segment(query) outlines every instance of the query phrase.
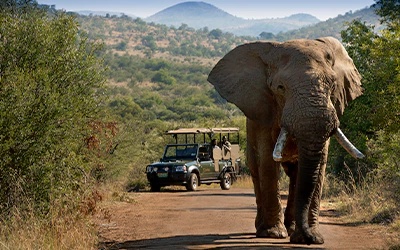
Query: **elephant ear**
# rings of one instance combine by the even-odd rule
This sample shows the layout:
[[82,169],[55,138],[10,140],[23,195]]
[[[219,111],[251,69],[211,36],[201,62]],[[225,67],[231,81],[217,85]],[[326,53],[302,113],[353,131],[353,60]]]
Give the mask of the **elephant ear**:
[[331,48],[333,53],[334,63],[332,67],[336,74],[337,85],[335,89],[332,94],[331,98],[333,105],[334,105],[338,115],[342,115],[346,106],[353,100],[362,95],[363,89],[361,85],[361,76],[355,66],[352,60],[343,46],[338,40],[332,37],[324,37],[317,40],[326,44]]
[[249,119],[257,121],[267,126],[272,126],[275,118],[275,108],[273,96],[267,84],[268,74],[268,67],[270,66],[265,64],[260,57],[260,55],[267,53],[274,47],[272,43],[255,42],[257,43],[250,43],[238,46],[227,54],[217,63],[208,76],[208,81],[213,84],[221,96],[229,102],[234,103]]

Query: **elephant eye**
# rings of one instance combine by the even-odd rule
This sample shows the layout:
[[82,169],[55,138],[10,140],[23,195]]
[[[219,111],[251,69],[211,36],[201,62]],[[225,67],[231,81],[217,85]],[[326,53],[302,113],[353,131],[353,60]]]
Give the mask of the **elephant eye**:
[[285,87],[282,85],[278,85],[277,88],[278,90],[284,92],[285,91]]
[[330,62],[331,62],[332,66],[334,66],[334,62],[335,63],[333,59],[331,54],[329,53],[327,53],[326,56],[325,55],[327,61]]
[[328,53],[326,56],[327,61],[328,60],[331,60],[331,55]]

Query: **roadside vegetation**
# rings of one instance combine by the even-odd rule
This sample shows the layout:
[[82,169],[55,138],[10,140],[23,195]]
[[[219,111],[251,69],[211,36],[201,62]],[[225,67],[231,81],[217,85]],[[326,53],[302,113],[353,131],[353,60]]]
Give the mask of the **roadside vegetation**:
[[369,223],[387,226],[388,233],[395,233],[390,242],[392,249],[400,249],[399,235],[400,215],[400,166],[398,158],[400,147],[400,121],[398,116],[400,107],[400,40],[400,8],[399,1],[386,1],[380,0],[375,2],[378,7],[377,11],[381,22],[385,28],[376,33],[374,26],[355,20],[349,23],[347,29],[343,30],[341,34],[346,48],[363,77],[364,94],[349,106],[341,120],[344,130],[353,138],[357,138],[354,142],[358,145],[362,145],[362,150],[367,153],[366,159],[357,162],[338,150],[337,144],[333,146],[333,153],[330,158],[330,181],[327,189],[337,189],[329,195],[338,197],[339,203],[339,211],[353,222],[360,223]]
[[102,48],[101,44],[89,41],[85,33],[79,32],[77,23],[72,17],[61,12],[51,13],[25,2],[2,1],[0,5],[0,134],[0,249],[90,249],[96,242],[96,232],[92,230],[86,216],[95,211],[97,202],[102,198],[96,191],[96,174],[102,167],[102,154],[107,148],[107,140],[112,138],[116,130],[113,122],[103,115],[105,102],[104,88],[105,80],[103,61],[95,54]]
[[[110,214],[97,205],[103,200],[127,201],[126,191],[148,188],[144,170],[147,164],[159,159],[165,145],[174,139],[164,135],[165,131],[182,127],[240,127],[241,151],[246,152],[245,119],[240,110],[220,97],[207,80],[207,76],[215,63],[226,53],[237,45],[257,39],[250,37],[236,37],[218,29],[210,30],[206,28],[195,30],[184,24],[177,28],[151,23],[125,16],[82,16],[37,7],[34,0],[19,1],[9,0],[0,3],[0,155],[0,249],[91,249],[99,242],[95,226],[90,223],[90,216],[97,214],[106,217]],[[369,223],[386,226],[387,231],[398,238],[400,226],[400,171],[397,156],[400,152],[399,117],[400,101],[400,43],[400,13],[398,1],[376,1],[381,7],[378,12],[384,28],[380,31],[358,20],[351,21],[341,35],[349,53],[363,77],[364,95],[352,102],[341,119],[341,128],[367,156],[363,161],[355,161],[332,139],[324,197],[338,204],[337,210],[352,223]],[[251,186],[251,178],[247,176],[236,183],[238,187]],[[398,249],[400,243],[392,241],[392,249]]]

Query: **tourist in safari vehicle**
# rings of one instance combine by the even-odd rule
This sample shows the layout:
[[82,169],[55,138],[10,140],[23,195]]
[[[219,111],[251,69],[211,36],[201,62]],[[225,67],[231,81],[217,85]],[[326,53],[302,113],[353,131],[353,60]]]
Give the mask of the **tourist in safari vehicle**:
[[[166,134],[171,135],[175,138],[175,143],[166,145],[163,155],[159,162],[153,163],[147,166],[146,170],[147,178],[150,183],[152,191],[160,191],[160,187],[174,185],[183,185],[190,191],[194,191],[202,184],[220,183],[221,188],[225,190],[229,190],[232,183],[240,173],[240,167],[239,128],[182,128],[180,129],[167,131]],[[218,137],[222,143],[218,147]]]

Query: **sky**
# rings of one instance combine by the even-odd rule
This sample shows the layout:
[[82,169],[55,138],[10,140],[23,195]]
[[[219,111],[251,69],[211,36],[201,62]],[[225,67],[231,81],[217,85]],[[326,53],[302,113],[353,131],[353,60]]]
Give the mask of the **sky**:
[[36,0],[40,4],[46,4],[50,5],[55,4],[57,9],[63,9],[67,11],[79,11],[84,10],[117,12],[129,15],[130,14],[143,18],[148,17],[164,9],[183,2],[192,1],[200,1],[214,5],[214,6],[235,16],[247,19],[279,18],[289,16],[293,14],[304,13],[313,15],[322,21],[336,17],[340,14],[345,14],[346,12],[359,10],[370,6],[376,2],[372,0],[280,0],[189,0]]

